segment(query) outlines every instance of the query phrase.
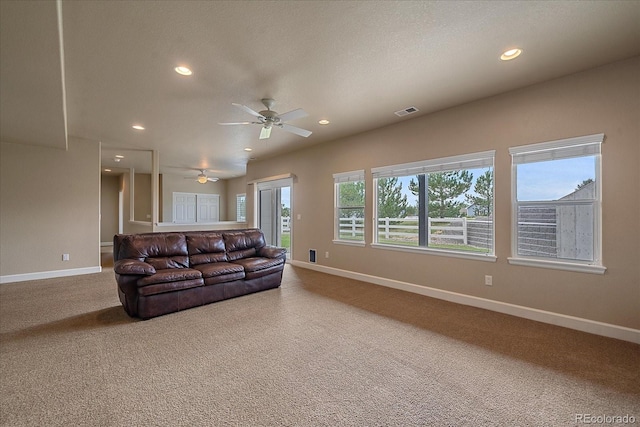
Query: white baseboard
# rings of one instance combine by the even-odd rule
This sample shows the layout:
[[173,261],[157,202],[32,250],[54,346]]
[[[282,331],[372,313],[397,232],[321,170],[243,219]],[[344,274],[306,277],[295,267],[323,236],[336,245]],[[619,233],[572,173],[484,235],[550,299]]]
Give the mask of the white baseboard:
[[101,266],[96,266],[94,267],[90,267],[71,269],[59,270],[40,272],[0,276],[0,284],[44,279],[51,278],[55,278],[88,274],[99,273],[103,270]]
[[334,275],[406,291],[451,302],[472,306],[545,323],[603,336],[640,344],[640,330],[625,327],[557,313],[482,298],[419,285],[330,267],[304,262],[292,260],[291,265]]

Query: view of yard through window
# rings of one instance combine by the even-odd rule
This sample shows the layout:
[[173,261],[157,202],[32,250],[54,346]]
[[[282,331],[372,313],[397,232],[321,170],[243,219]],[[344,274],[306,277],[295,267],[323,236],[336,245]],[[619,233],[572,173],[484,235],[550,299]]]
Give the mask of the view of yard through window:
[[414,175],[408,175],[379,178],[377,182],[377,243],[404,246],[425,247],[485,254],[493,252],[493,176],[492,167],[473,169],[466,169]]

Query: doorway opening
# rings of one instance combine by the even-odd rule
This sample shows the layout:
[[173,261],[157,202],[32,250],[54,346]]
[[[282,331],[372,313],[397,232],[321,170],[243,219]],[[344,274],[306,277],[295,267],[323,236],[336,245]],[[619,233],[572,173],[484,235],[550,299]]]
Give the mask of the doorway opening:
[[290,259],[292,244],[292,223],[291,219],[292,207],[292,179],[289,178],[272,181],[262,182],[258,184],[258,227],[263,231],[267,244],[273,245],[286,248],[287,252],[287,259]]

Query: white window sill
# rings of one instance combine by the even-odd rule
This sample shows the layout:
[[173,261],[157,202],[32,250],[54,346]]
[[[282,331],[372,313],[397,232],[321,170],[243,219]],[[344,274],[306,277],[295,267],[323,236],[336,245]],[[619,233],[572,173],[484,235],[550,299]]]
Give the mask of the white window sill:
[[432,249],[421,247],[407,247],[375,243],[371,243],[372,248],[418,253],[433,255],[450,257],[467,259],[479,261],[492,262],[496,262],[497,258],[494,254],[482,254],[440,249]]
[[333,240],[332,242],[335,244],[339,244],[343,245],[352,246],[364,247],[365,246],[365,242],[364,241],[360,241],[340,240]]
[[597,265],[583,264],[560,261],[546,260],[526,258],[519,258],[509,257],[508,260],[509,264],[545,268],[554,269],[578,272],[596,274],[604,274],[606,270],[606,267]]

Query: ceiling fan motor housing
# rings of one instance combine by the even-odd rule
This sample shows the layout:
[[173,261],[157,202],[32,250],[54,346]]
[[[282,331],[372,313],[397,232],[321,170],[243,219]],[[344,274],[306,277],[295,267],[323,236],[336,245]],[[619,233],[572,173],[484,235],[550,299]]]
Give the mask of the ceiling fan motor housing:
[[264,122],[265,127],[270,127],[274,125],[278,125],[280,121],[280,119],[277,112],[270,110],[263,110],[258,113],[264,117],[263,123]]

